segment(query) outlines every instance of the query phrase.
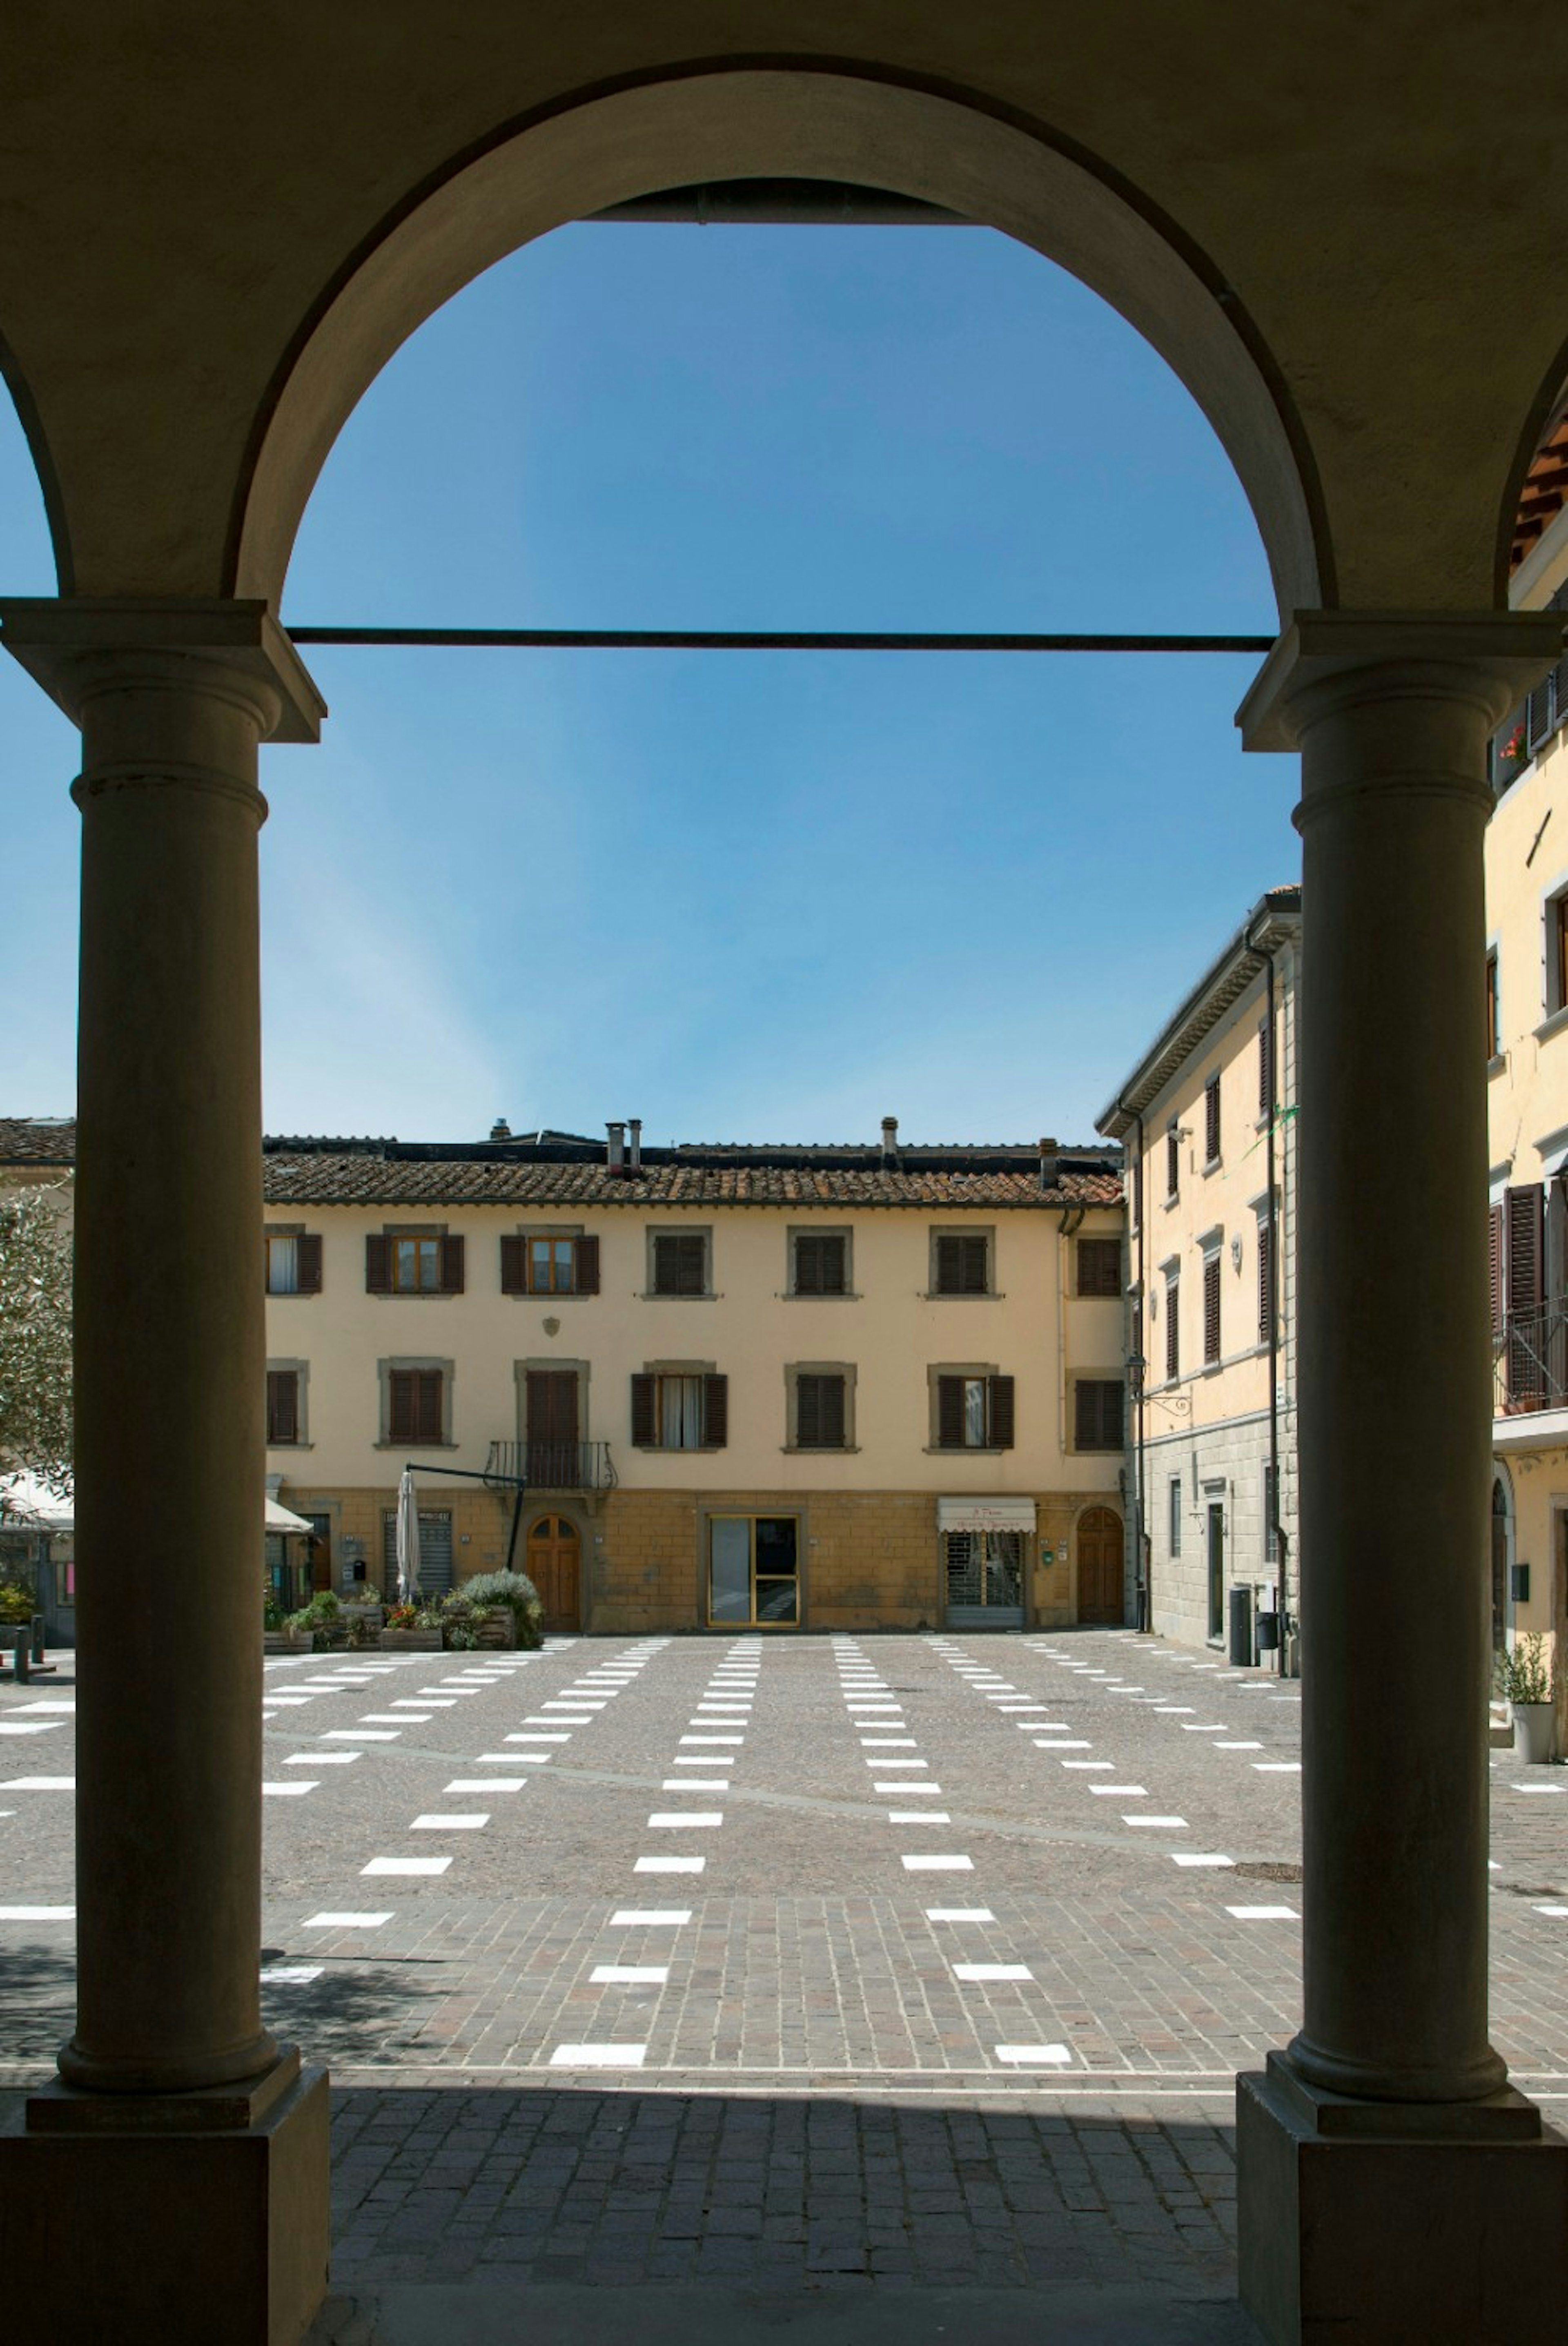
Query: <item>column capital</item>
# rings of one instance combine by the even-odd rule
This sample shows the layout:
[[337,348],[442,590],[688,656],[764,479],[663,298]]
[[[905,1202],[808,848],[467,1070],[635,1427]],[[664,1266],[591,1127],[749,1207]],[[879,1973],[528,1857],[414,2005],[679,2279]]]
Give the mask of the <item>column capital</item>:
[[1431,691],[1438,699],[1460,683],[1484,713],[1488,725],[1495,724],[1563,652],[1563,615],[1548,611],[1412,613],[1298,610],[1280,635],[1236,714],[1245,750],[1259,751],[1295,750],[1316,715],[1378,676],[1377,693]]
[[194,691],[236,676],[255,688],[264,737],[295,744],[318,741],[327,706],[296,650],[267,603],[260,599],[107,597],[0,599],[0,643],[72,719],[80,724],[85,705],[96,691],[154,673],[167,684],[184,678]]

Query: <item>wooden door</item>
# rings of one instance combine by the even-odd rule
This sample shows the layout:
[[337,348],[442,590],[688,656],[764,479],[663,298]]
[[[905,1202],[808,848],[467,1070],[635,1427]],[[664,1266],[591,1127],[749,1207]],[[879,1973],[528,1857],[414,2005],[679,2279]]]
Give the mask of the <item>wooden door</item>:
[[1077,1562],[1078,1620],[1088,1624],[1120,1625],[1124,1618],[1124,1566],[1123,1527],[1119,1515],[1106,1507],[1086,1509],[1079,1522],[1076,1534]]
[[536,1518],[527,1534],[525,1570],[538,1590],[543,1608],[544,1625],[547,1629],[576,1629],[580,1625],[580,1544],[578,1532],[568,1520],[553,1515]]
[[329,1515],[311,1513],[305,1517],[312,1527],[307,1545],[311,1587],[313,1592],[329,1591],[334,1588],[333,1560],[331,1536],[331,1518]]

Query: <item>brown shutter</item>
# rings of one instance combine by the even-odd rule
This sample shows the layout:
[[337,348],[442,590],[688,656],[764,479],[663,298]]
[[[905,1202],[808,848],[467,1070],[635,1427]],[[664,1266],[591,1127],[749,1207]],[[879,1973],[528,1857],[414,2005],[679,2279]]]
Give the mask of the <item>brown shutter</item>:
[[816,1373],[799,1374],[796,1382],[796,1444],[801,1448],[842,1449],[845,1438],[845,1381],[841,1375]]
[[1206,1085],[1206,1148],[1207,1162],[1213,1163],[1221,1154],[1220,1086],[1217,1076]]
[[631,1377],[631,1442],[633,1446],[646,1448],[656,1447],[656,1379],[652,1374],[638,1372]]
[[1266,1015],[1258,1025],[1258,1064],[1259,1084],[1258,1110],[1260,1117],[1268,1116],[1274,1105],[1274,1037],[1272,1021]]
[[1504,1200],[1506,1218],[1506,1300],[1510,1316],[1538,1312],[1544,1295],[1543,1267],[1543,1186],[1538,1182],[1506,1189]]
[[440,1292],[457,1294],[463,1292],[465,1275],[465,1241],[462,1236],[442,1237],[439,1247]]
[[1173,1126],[1166,1130],[1166,1166],[1167,1197],[1174,1198],[1177,1195],[1179,1183],[1179,1141],[1176,1128]]
[[1074,1390],[1074,1448],[1080,1450],[1120,1450],[1124,1443],[1124,1388],[1120,1380],[1079,1380]]
[[1501,1200],[1489,1208],[1489,1267],[1492,1328],[1495,1336],[1503,1327],[1503,1280],[1504,1209]]
[[391,1268],[391,1240],[383,1234],[371,1234],[366,1237],[365,1279],[366,1291],[370,1293],[390,1293],[392,1285]]
[[389,1372],[389,1441],[412,1441],[415,1437],[414,1375],[412,1372],[393,1370]]
[[415,1390],[415,1440],[422,1443],[440,1443],[443,1438],[443,1372],[423,1369],[413,1372]]
[[271,1445],[295,1444],[299,1439],[298,1372],[294,1371],[268,1371],[266,1381],[267,1408],[267,1443]]
[[597,1295],[600,1290],[600,1241],[597,1235],[584,1235],[576,1240],[575,1268],[575,1291],[586,1295]]
[[654,1293],[666,1296],[700,1296],[706,1292],[706,1237],[700,1233],[661,1233],[654,1240]]
[[1257,1287],[1259,1342],[1267,1344],[1272,1340],[1276,1324],[1272,1280],[1273,1252],[1273,1227],[1271,1221],[1260,1219],[1257,1229]]
[[527,1370],[524,1378],[524,1399],[528,1447],[545,1443],[575,1444],[578,1439],[578,1375],[574,1370],[546,1371]]
[[1014,1379],[1010,1375],[995,1375],[988,1378],[988,1447],[999,1450],[1011,1449],[1014,1443]]
[[507,1295],[520,1295],[527,1292],[526,1270],[526,1241],[518,1235],[503,1235],[500,1240],[500,1271],[501,1291]]
[[1121,1241],[1116,1238],[1091,1237],[1079,1239],[1076,1244],[1077,1294],[1081,1297],[1115,1298],[1121,1293]]
[[1206,1365],[1218,1362],[1221,1356],[1221,1265],[1220,1257],[1217,1254],[1206,1260],[1204,1266],[1204,1346]]
[[726,1447],[728,1441],[728,1377],[723,1374],[710,1374],[704,1377],[704,1448]]
[[1167,1380],[1176,1380],[1180,1374],[1180,1343],[1179,1280],[1167,1280],[1166,1290],[1166,1373]]
[[1074,1387],[1074,1449],[1086,1450],[1095,1447],[1098,1423],[1097,1397],[1095,1387],[1087,1381],[1080,1379]]
[[946,1233],[937,1236],[936,1292],[946,1295],[983,1295],[988,1292],[988,1239],[981,1234]]
[[959,1376],[942,1375],[938,1379],[938,1445],[942,1449],[965,1447],[964,1379]]
[[794,1294],[842,1296],[846,1290],[845,1240],[841,1235],[830,1233],[799,1233],[794,1242]]
[[297,1242],[297,1272],[298,1292],[301,1294],[318,1294],[322,1290],[322,1240],[319,1234],[305,1234],[299,1237]]

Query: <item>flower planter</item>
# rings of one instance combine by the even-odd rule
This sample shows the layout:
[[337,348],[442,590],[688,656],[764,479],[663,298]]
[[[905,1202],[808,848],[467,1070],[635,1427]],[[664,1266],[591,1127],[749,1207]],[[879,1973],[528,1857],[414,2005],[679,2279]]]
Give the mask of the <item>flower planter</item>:
[[1552,1759],[1554,1726],[1554,1703],[1547,1701],[1536,1703],[1514,1702],[1512,1706],[1515,1758],[1527,1764],[1545,1764]]
[[443,1640],[439,1627],[423,1628],[394,1628],[382,1627],[380,1642],[382,1650],[409,1652],[441,1651]]
[[301,1654],[308,1650],[307,1641],[296,1634],[284,1629],[264,1630],[263,1637],[264,1654]]

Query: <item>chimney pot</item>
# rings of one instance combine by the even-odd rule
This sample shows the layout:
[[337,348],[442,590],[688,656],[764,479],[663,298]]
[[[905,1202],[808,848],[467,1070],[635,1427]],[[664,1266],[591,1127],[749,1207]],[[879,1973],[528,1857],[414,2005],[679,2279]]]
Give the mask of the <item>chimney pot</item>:
[[493,1142],[509,1141],[513,1137],[509,1124],[505,1118],[502,1117],[497,1119],[491,1130],[490,1138]]
[[624,1168],[625,1156],[625,1123],[612,1120],[606,1125],[608,1137],[606,1160],[608,1168],[613,1172]]
[[898,1138],[898,1121],[896,1117],[884,1117],[881,1121],[881,1154],[884,1163],[894,1160],[897,1155]]
[[642,1143],[642,1118],[632,1118],[628,1120],[629,1146],[628,1169],[633,1172],[640,1172],[642,1165],[641,1150]]
[[1054,1137],[1042,1137],[1039,1142],[1039,1175],[1041,1188],[1045,1189],[1055,1188],[1059,1178],[1059,1143]]

